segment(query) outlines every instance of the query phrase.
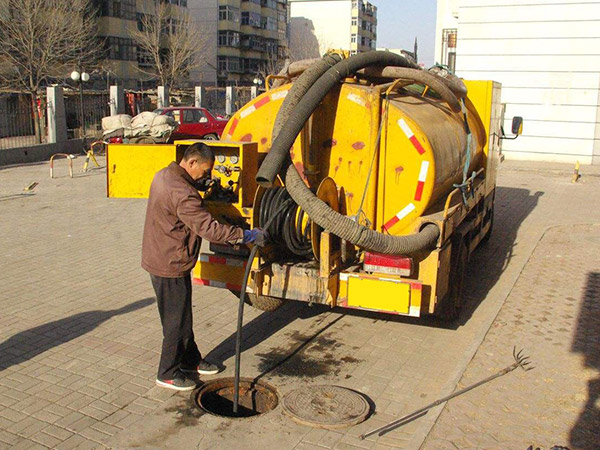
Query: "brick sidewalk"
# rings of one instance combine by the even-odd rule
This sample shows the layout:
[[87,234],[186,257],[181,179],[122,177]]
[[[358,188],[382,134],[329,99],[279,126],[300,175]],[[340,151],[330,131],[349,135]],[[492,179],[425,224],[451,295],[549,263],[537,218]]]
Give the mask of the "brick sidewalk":
[[[0,169],[0,212],[3,219],[0,223],[0,308],[0,448],[74,448],[115,447],[248,448],[418,448],[436,419],[436,410],[408,426],[382,437],[359,442],[355,436],[452,391],[547,225],[571,223],[600,223],[600,200],[597,195],[600,179],[583,179],[581,184],[571,185],[569,177],[540,173],[500,172],[495,231],[488,246],[477,251],[469,271],[469,303],[460,321],[449,328],[431,319],[419,320],[314,308],[294,302],[271,314],[246,308],[244,334],[243,376],[261,376],[284,394],[302,385],[333,383],[359,390],[369,396],[376,406],[375,414],[364,424],[339,432],[315,430],[292,423],[278,411],[247,421],[234,421],[200,414],[189,407],[188,399],[153,386],[162,333],[148,276],[139,266],[140,244],[146,200],[105,199],[105,173],[100,170],[71,179],[66,176],[66,164],[57,163],[54,171],[60,178],[49,180],[47,163]],[[227,365],[226,376],[232,373],[237,301],[229,292],[203,287],[194,289],[195,327],[200,350]],[[22,189],[33,180],[41,182],[33,196],[21,196]],[[74,163],[77,170],[84,163],[79,157]]]
[[600,260],[600,225],[590,226],[553,227],[543,237],[459,384],[458,389],[488,376],[511,362],[510,350],[514,345],[525,348],[537,368],[528,372],[518,371],[468,393],[448,403],[422,449],[525,449],[530,445],[547,449],[554,445],[567,446],[572,449],[600,449]]

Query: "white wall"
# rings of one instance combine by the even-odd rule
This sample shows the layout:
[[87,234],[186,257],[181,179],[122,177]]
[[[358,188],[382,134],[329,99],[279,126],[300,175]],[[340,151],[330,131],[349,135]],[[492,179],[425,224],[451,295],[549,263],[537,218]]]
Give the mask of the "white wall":
[[[584,0],[529,0],[525,2],[513,0],[459,0],[458,36],[456,70],[459,76],[469,79],[492,79],[502,83],[502,102],[506,104],[505,130],[510,130],[510,122],[516,114],[524,117],[524,135],[513,141],[503,140],[503,153],[510,159],[592,163],[600,165],[600,1]],[[440,4],[452,0],[439,0]]]
[[[303,1],[290,3],[290,49],[293,59],[302,59],[308,57],[317,57],[323,54],[330,48],[350,50],[352,13],[351,0],[330,0],[328,1]],[[316,50],[314,44],[315,39],[318,44],[318,54],[314,54]],[[306,55],[308,48],[310,55]],[[300,58],[294,55],[301,55]]]

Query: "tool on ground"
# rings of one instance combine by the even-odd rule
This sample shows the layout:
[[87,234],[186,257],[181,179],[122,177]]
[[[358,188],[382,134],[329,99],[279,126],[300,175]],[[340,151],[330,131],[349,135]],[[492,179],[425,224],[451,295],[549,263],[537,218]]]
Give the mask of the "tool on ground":
[[24,192],[30,192],[34,190],[39,184],[38,182],[32,182],[23,189]]
[[523,348],[517,354],[515,346],[513,350],[514,363],[491,376],[465,388],[461,389],[426,406],[385,425],[376,429],[370,431],[359,436],[359,439],[363,440],[370,436],[378,433],[382,435],[414,419],[419,417],[425,413],[430,409],[467,392],[473,389],[511,372],[519,367],[526,371],[533,370],[533,366],[528,367],[531,363],[528,356],[523,355]]
[[[235,360],[234,388],[233,409],[234,414],[238,414],[239,394],[240,371],[241,357],[241,346],[242,334],[243,314],[244,304],[246,293],[246,289],[249,276],[253,261],[258,251],[259,247],[258,245],[254,245],[249,255],[241,288],[239,305],[236,337]],[[274,220],[288,207],[292,200],[288,200],[282,204],[278,210],[271,217],[266,223],[263,230],[267,231]]]

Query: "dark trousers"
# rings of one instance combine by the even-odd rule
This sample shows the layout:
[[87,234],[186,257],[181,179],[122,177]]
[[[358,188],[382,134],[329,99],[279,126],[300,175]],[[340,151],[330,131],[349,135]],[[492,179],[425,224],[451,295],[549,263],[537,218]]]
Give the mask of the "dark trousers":
[[158,371],[158,378],[162,380],[169,380],[173,379],[174,372],[182,366],[194,367],[201,361],[201,355],[195,342],[192,326],[192,310],[191,299],[192,289],[191,278],[189,274],[185,277],[179,278],[168,278],[151,275],[151,279],[157,300],[158,309],[162,325],[163,333],[162,351]]

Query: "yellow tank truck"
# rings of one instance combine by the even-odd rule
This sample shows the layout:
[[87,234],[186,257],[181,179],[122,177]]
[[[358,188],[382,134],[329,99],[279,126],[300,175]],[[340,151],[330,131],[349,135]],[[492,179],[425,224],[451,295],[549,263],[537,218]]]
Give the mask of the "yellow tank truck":
[[[491,234],[503,115],[499,83],[491,81],[463,81],[443,70],[422,70],[403,57],[387,52],[368,52],[346,58],[339,54],[327,54],[323,59],[292,64],[277,76],[267,78],[267,91],[241,108],[229,121],[220,141],[208,141],[216,156],[213,180],[202,194],[207,206],[219,220],[248,227],[264,227],[269,219],[276,216],[267,230],[273,241],[253,260],[245,293],[249,303],[262,310],[273,310],[290,300],[418,317],[432,313],[450,321],[456,318],[461,308],[464,271],[473,250]],[[108,151],[108,195],[115,197],[145,197],[154,172],[180,157],[186,146],[196,141],[178,141],[171,145],[110,145]],[[193,282],[240,292],[249,249],[212,245],[209,252],[202,252],[193,273]],[[515,117],[512,133],[519,135],[522,121]]]

